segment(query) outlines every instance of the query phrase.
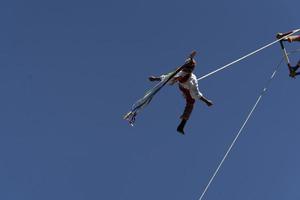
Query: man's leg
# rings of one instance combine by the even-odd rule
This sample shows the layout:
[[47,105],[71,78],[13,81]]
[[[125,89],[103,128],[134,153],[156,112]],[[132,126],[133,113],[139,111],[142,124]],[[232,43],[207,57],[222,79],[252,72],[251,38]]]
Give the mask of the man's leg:
[[[279,39],[283,37],[292,33],[292,31],[288,31],[290,32],[282,33],[277,33],[276,37],[278,38],[276,39]],[[285,41],[287,41],[287,38],[282,39]]]
[[192,112],[194,105],[195,101],[191,96],[188,90],[180,86],[179,87],[182,92],[184,96],[186,101],[186,105],[183,113],[180,118],[181,118],[181,121],[177,128],[177,131],[183,134],[184,134],[184,129],[185,125],[189,118]]
[[184,132],[184,128],[187,121],[188,120],[182,119],[180,123],[177,128],[177,131],[182,134],[186,134]]

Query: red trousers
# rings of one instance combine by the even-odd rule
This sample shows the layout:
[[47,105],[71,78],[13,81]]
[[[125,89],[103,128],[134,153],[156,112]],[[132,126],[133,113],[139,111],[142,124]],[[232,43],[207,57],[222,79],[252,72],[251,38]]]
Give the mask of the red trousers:
[[188,120],[192,112],[194,105],[195,101],[190,94],[189,90],[187,89],[186,89],[180,85],[179,84],[179,89],[180,89],[186,101],[186,105],[183,113],[180,118],[186,120]]

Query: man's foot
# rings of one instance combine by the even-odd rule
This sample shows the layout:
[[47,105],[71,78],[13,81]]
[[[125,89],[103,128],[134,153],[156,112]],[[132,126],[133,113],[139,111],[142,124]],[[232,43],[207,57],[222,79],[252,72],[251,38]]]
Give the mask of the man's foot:
[[283,37],[283,33],[277,33],[276,36],[277,39],[279,39]]
[[177,130],[178,132],[184,135],[185,134],[184,131],[184,127],[187,121],[188,120],[182,119],[181,123],[178,125]]
[[[283,38],[283,39],[281,40],[283,41],[287,41],[291,42],[289,37],[286,37],[285,36],[289,34],[290,33],[285,34],[281,33],[277,33],[276,38],[279,39],[280,39]],[[284,39],[283,37],[284,37],[285,37]]]
[[183,128],[177,127],[177,132],[181,133],[183,136],[185,134]]
[[296,78],[294,77],[298,74],[296,73],[297,67],[290,67],[290,72],[289,76],[293,78]]

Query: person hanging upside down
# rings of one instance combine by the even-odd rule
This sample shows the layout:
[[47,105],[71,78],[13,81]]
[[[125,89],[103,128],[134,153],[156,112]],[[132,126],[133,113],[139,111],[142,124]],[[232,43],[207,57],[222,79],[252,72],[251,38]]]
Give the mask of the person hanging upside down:
[[[179,88],[185,98],[186,104],[184,111],[180,118],[181,118],[181,121],[177,128],[177,131],[183,134],[184,134],[184,129],[185,125],[189,118],[192,112],[194,105],[195,101],[199,99],[200,100],[207,104],[207,106],[211,106],[213,105],[212,101],[203,96],[201,92],[199,91],[198,86],[198,81],[196,76],[193,72],[194,69],[196,65],[196,61],[194,60],[195,54],[196,56],[196,51],[192,51],[188,58],[186,59],[185,63],[182,67],[182,70],[172,78],[169,82],[169,84],[173,85],[174,83],[178,83]],[[151,81],[159,81],[163,80],[166,75],[161,75],[160,77],[150,76],[149,79]]]
[[[293,42],[297,41],[300,42],[300,35],[293,35],[286,37],[284,36],[291,34],[292,32],[291,30],[290,32],[282,33],[277,33],[276,37],[278,38],[276,39],[280,39],[284,37],[285,37],[285,38],[281,40],[283,41]],[[294,78],[295,76],[300,75],[300,72],[297,72],[297,71],[300,66],[300,60],[299,60],[296,66],[292,66],[289,62],[288,65],[291,71],[290,72],[290,76]]]

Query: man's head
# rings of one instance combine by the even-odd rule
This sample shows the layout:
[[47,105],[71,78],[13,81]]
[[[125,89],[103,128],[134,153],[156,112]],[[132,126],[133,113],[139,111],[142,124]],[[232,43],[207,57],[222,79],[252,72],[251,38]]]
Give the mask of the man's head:
[[195,56],[197,52],[193,50],[190,54],[190,56],[189,57],[193,59]]
[[183,70],[181,70],[188,73],[192,73],[196,65],[196,61],[192,58],[194,58],[196,54],[196,51],[192,51],[190,54],[188,59],[186,59],[185,64],[185,66]]
[[185,62],[185,67],[181,70],[188,73],[192,73],[196,65],[196,61],[194,59],[190,58],[188,58]]

